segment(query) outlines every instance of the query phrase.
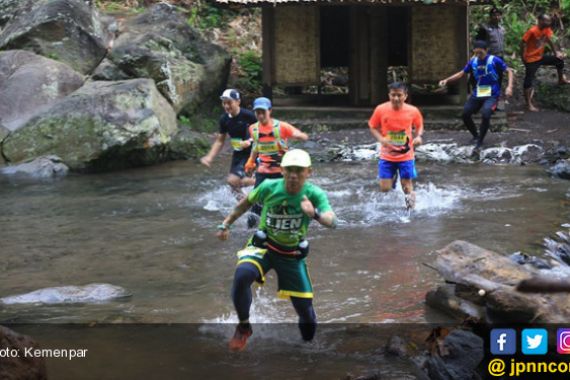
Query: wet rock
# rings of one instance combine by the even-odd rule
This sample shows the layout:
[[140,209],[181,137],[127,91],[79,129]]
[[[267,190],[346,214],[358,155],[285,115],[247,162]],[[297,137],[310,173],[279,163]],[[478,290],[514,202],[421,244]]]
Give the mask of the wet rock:
[[172,139],[169,145],[169,158],[174,160],[183,159],[190,159],[202,156],[209,148],[209,143],[204,134],[192,131],[187,128],[182,128]]
[[528,255],[521,252],[514,252],[509,258],[514,262],[520,265],[529,265],[534,267],[538,269],[552,269],[552,265],[551,265],[544,260],[537,257]]
[[470,331],[460,330],[453,330],[444,338],[439,350],[441,351],[432,353],[425,362],[425,368],[430,379],[435,380],[455,380],[459,379],[466,380],[479,378],[476,369],[484,358],[484,340]]
[[84,81],[83,76],[64,64],[35,54],[31,52],[19,50],[0,51],[0,122],[9,130],[15,130],[22,126],[34,115],[44,111],[57,101],[82,86]]
[[109,284],[99,284],[95,283],[82,286],[66,286],[41,289],[28,293],[0,298],[0,304],[8,305],[21,304],[59,304],[82,303],[100,303],[131,296],[124,288]]
[[[17,357],[2,357],[0,360],[0,379],[5,380],[47,380],[47,372],[44,358],[28,357],[22,354]],[[40,348],[38,344],[31,337],[19,334],[5,327],[0,326],[0,349],[17,350],[22,353],[27,348]]]
[[401,357],[405,357],[409,354],[406,346],[406,342],[398,336],[391,336],[388,341],[386,347],[386,353],[394,356]]
[[155,80],[157,87],[173,106],[176,112],[192,113],[206,103],[217,102],[220,91],[225,87],[229,73],[231,58],[227,52],[220,47],[205,40],[187,24],[186,19],[176,8],[167,4],[157,4],[141,15],[125,22],[123,33],[116,40],[109,57],[123,72],[132,77],[147,77]]
[[[545,276],[551,279],[564,281],[570,274],[569,268],[556,267],[551,270],[540,270],[531,266],[516,264],[509,258],[462,241],[457,241],[438,251],[434,267],[447,282],[456,284],[484,294],[483,300],[487,318],[490,322],[543,323],[555,323],[567,320],[570,316],[570,301],[565,294],[536,294],[522,293],[517,290],[517,285],[530,278],[538,278]],[[444,304],[441,311],[447,312]]]
[[566,159],[564,160],[560,160],[553,165],[549,170],[549,172],[553,175],[554,175],[563,179],[570,179],[570,159]]
[[438,286],[437,289],[428,291],[426,295],[426,304],[435,309],[442,311],[458,320],[463,320],[467,318],[472,318],[476,320],[481,320],[484,316],[484,309],[480,306],[469,300],[459,297],[456,293],[456,285],[452,284],[443,284],[445,285]]
[[94,171],[116,169],[151,164],[167,158],[167,146],[171,139],[178,131],[175,113],[150,79],[135,79],[126,81],[112,82],[91,82],[55,104],[48,110],[34,117],[18,130],[11,133],[3,142],[3,154],[10,162],[18,163],[44,155],[58,155],[71,170],[90,170]]
[[16,49],[29,50],[41,55],[67,64],[75,70],[84,74],[89,73],[99,64],[105,55],[111,37],[96,10],[83,1],[79,0],[24,0],[18,6],[17,12],[7,23],[0,33],[0,49]]
[[554,238],[545,238],[544,240],[545,254],[551,257],[563,265],[570,266],[570,231],[563,232],[559,230]]
[[7,175],[32,178],[37,179],[47,179],[57,177],[61,177],[67,175],[69,168],[63,163],[59,157],[55,156],[46,156],[44,157],[40,157],[28,162],[17,165],[8,166],[4,168],[0,169],[0,173]]

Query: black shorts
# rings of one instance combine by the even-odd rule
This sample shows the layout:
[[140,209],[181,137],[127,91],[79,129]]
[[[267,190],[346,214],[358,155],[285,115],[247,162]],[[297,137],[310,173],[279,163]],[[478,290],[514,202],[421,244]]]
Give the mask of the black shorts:
[[536,73],[541,66],[554,66],[561,71],[564,67],[564,61],[560,59],[555,56],[549,55],[544,55],[542,59],[538,61],[530,63],[525,63],[525,75],[523,87],[526,89],[533,87],[535,77]]
[[245,165],[249,157],[249,155],[243,155],[233,154],[230,169],[230,174],[231,174],[235,175],[241,179],[245,177],[246,176],[245,169]]
[[255,183],[254,188],[256,188],[266,179],[270,179],[283,178],[282,174],[280,173],[262,173],[256,172],[255,177]]

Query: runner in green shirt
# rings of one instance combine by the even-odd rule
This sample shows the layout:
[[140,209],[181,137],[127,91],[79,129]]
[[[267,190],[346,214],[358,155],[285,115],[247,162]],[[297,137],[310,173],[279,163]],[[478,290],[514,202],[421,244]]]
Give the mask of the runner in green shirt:
[[238,252],[238,265],[235,272],[232,293],[232,297],[240,322],[229,344],[231,350],[238,351],[243,350],[252,331],[249,321],[249,312],[252,300],[251,287],[254,281],[263,284],[265,280],[265,273],[274,268],[278,277],[278,295],[290,299],[299,317],[299,326],[303,340],[311,341],[316,331],[316,316],[312,303],[313,291],[305,260],[309,250],[308,243],[305,239],[310,222],[313,218],[322,225],[334,229],[337,224],[336,216],[332,210],[325,192],[317,186],[306,181],[311,174],[311,158],[304,150],[296,149],[288,152],[284,155],[281,163],[283,179],[267,179],[239,203],[229,216],[218,227],[218,237],[222,240],[228,240],[231,224],[249,209],[253,204],[258,202],[263,204],[259,229],[243,250]]

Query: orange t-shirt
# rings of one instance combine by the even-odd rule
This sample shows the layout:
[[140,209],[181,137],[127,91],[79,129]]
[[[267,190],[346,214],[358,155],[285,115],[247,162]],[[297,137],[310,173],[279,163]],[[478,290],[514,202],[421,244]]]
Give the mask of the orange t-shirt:
[[[280,165],[281,159],[285,152],[285,149],[280,149],[278,154],[265,154],[261,152],[258,152],[259,164],[257,170],[260,173],[281,173]],[[259,124],[259,143],[270,143],[276,139],[273,135],[274,123],[272,118],[267,124]],[[280,121],[279,126],[280,139],[286,142],[298,129],[286,122]],[[249,127],[250,136],[254,136],[253,132],[254,124]]]
[[[414,159],[413,137],[412,129],[415,127],[417,134],[421,134],[423,130],[423,118],[419,110],[415,107],[406,103],[403,106],[400,110],[395,110],[390,102],[386,102],[376,107],[369,121],[369,127],[372,129],[377,129],[383,137],[388,137],[392,144],[388,146],[382,145],[381,149],[380,158],[387,161],[398,162],[406,161]],[[406,153],[401,151],[405,149],[406,145],[410,148]]]
[[528,30],[524,35],[522,39],[526,44],[523,55],[526,63],[530,63],[535,62],[541,60],[544,54],[545,46],[547,41],[553,36],[553,30],[549,27],[542,29],[535,25]]

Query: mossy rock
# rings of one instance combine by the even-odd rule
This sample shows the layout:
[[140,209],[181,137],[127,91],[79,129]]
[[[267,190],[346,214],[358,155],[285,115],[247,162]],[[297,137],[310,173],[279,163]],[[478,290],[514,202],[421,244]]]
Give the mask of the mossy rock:
[[231,61],[231,57],[224,49],[202,38],[200,34],[188,25],[185,18],[176,8],[165,4],[160,4],[150,8],[144,13],[128,20],[125,24],[124,31],[116,40],[109,58],[121,71],[134,78],[146,77],[154,79],[159,90],[172,105],[177,113],[192,114],[206,104],[216,100],[227,83]]
[[120,82],[90,82],[72,94],[54,104],[51,108],[31,119],[26,125],[9,135],[3,142],[3,154],[12,163],[22,162],[38,156],[53,154],[59,156],[72,171],[99,171],[145,165],[151,164],[168,158],[168,145],[171,139],[178,131],[175,112],[157,89],[153,81],[149,79],[134,79]]

